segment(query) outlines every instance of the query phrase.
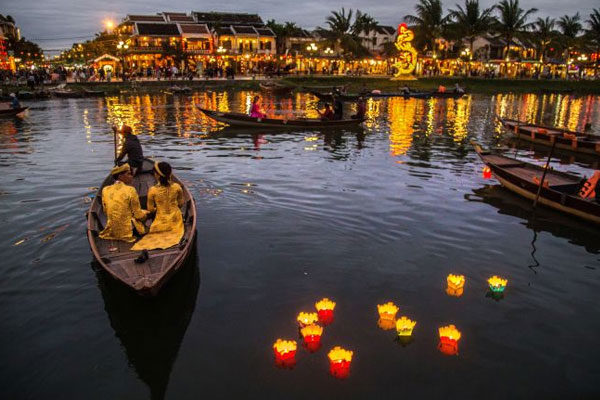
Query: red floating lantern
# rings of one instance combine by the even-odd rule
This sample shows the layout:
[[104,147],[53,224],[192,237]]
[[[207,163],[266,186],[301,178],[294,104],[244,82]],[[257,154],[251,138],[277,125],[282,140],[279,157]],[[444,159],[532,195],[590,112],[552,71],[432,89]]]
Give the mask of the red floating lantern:
[[443,353],[447,355],[458,355],[458,342],[461,337],[461,332],[453,325],[448,325],[450,326],[440,327],[439,330],[440,341],[438,345],[438,349]]
[[331,375],[339,379],[346,379],[349,375],[351,362],[352,360],[353,352],[344,349],[338,346],[336,346],[328,353],[328,357],[330,361],[330,371]]
[[296,363],[295,356],[297,348],[297,342],[292,340],[287,340],[277,339],[273,346],[274,353],[275,357],[275,362],[278,367],[283,368],[293,368]]
[[336,305],[336,303],[332,301],[327,298],[323,298],[323,299],[316,303],[315,304],[318,314],[319,322],[324,325],[327,325],[333,322],[334,315],[333,311]]
[[492,175],[492,171],[491,171],[490,167],[486,166],[483,169],[482,174],[484,179],[491,179]]
[[323,328],[317,325],[312,324],[301,329],[301,334],[303,338],[303,343],[306,349],[310,352],[316,352],[321,346],[321,337],[323,332]]

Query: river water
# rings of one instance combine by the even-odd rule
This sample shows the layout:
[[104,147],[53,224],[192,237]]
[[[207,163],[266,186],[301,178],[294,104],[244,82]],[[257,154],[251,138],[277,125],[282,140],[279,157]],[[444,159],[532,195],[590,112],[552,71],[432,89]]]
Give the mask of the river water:
[[[269,132],[226,129],[200,114],[193,105],[245,112],[253,93],[215,91],[184,96],[123,94],[113,97],[35,102],[24,118],[0,120],[0,249],[3,256],[0,268],[0,397],[8,399],[121,399],[276,398],[400,398],[533,398],[599,396],[600,266],[600,228],[542,208],[533,215],[531,204],[482,177],[482,165],[468,142],[472,139],[542,165],[548,149],[511,144],[493,118],[494,114],[580,129],[589,121],[600,135],[600,98],[553,95],[474,95],[458,100],[385,99],[368,101],[368,121],[362,129],[334,132]],[[95,268],[85,235],[85,212],[94,191],[110,169],[114,153],[110,126],[114,123],[130,123],[139,134],[147,155],[170,162],[194,195],[198,209],[198,244],[189,262],[156,299],[138,298]],[[276,368],[271,346],[277,338],[299,339],[294,317],[325,296],[337,301],[334,323],[324,329],[322,348],[312,355],[299,346],[294,370]],[[400,313],[417,321],[412,343],[404,347],[394,341],[394,333],[377,328],[377,304],[395,301]],[[264,98],[265,109],[274,114],[315,117],[315,99],[306,93],[286,98]],[[355,351],[349,378],[339,381],[328,374],[327,352],[336,345]],[[462,333],[457,356],[448,356],[438,351],[438,327],[454,323]],[[551,160],[554,168],[588,176],[595,161],[561,156]],[[449,297],[444,291],[448,273],[465,274],[467,282],[462,298]],[[487,297],[486,279],[497,274],[509,280],[504,299]]]

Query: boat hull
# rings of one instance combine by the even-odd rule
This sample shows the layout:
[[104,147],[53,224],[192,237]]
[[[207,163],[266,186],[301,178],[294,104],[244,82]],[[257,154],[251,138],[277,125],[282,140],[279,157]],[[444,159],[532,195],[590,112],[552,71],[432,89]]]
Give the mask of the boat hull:
[[0,111],[0,117],[13,117],[27,110],[30,107],[20,107],[20,108],[1,110]]
[[350,120],[324,121],[313,119],[295,120],[260,118],[254,118],[244,114],[234,113],[225,113],[199,108],[203,113],[214,120],[233,126],[256,128],[282,129],[315,128],[340,128],[360,125],[365,120]]

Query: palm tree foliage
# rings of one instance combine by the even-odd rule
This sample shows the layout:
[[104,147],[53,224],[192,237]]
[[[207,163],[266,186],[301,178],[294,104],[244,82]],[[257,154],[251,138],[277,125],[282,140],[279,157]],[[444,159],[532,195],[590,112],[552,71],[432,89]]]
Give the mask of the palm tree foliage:
[[282,24],[276,22],[276,21],[272,19],[267,21],[266,26],[270,28],[275,33],[276,37],[276,44],[278,53],[285,53],[287,40],[291,37],[301,37],[303,33],[302,28],[297,25],[293,22],[288,21]]
[[505,55],[508,55],[508,51],[513,39],[525,36],[525,34],[534,24],[527,22],[530,16],[538,11],[536,8],[532,8],[525,10],[520,7],[519,0],[503,0],[495,7],[499,14],[494,24],[494,30],[505,40],[506,44]]
[[427,48],[431,49],[434,53],[436,48],[435,43],[436,39],[443,37],[446,32],[447,25],[450,20],[450,15],[444,16],[441,0],[419,0],[419,2],[415,7],[416,15],[405,15],[404,21],[414,26],[416,41],[416,46],[423,49]]
[[460,37],[466,39],[469,43],[469,48],[472,55],[473,53],[473,46],[475,39],[479,36],[488,32],[493,21],[492,13],[495,7],[492,7],[481,10],[479,0],[465,0],[464,8],[457,4],[455,10],[449,10],[449,14],[452,19],[452,28]]
[[[600,55],[600,9],[593,9],[592,13],[590,14],[589,19],[585,21],[590,29],[586,29],[586,36],[590,39],[590,43],[596,47],[596,53]],[[595,66],[595,73],[596,73],[600,63],[600,57],[597,56]]]
[[556,40],[557,33],[555,29],[556,23],[555,19],[547,17],[545,18],[539,18],[535,21],[531,37],[532,37],[533,41],[537,44],[539,57],[540,57],[541,61],[545,61],[546,57],[546,53],[548,45],[554,40]]
[[564,57],[566,61],[569,57],[570,53],[578,43],[578,36],[582,29],[581,19],[579,13],[572,16],[566,15],[562,16],[557,22],[557,24],[561,32],[561,41],[564,48]]
[[362,44],[361,33],[367,30],[372,30],[377,23],[373,18],[357,9],[356,15],[351,8],[347,11],[343,7],[340,11],[332,11],[325,21],[328,28],[317,28],[318,34],[328,41],[338,52],[342,51],[347,56],[362,57],[370,54],[367,48]]

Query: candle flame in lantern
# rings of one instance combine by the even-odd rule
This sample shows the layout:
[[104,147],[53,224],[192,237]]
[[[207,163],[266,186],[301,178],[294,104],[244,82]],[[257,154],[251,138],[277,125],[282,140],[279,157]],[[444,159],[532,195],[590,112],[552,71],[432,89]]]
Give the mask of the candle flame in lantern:
[[493,276],[487,280],[491,290],[495,292],[502,292],[505,288],[507,284],[508,280],[501,278],[497,276]]
[[447,277],[447,281],[448,287],[452,288],[453,289],[458,289],[463,287],[465,283],[465,279],[464,275],[459,275],[449,274]]
[[342,348],[340,346],[336,346],[328,353],[328,357],[331,362],[343,362],[341,361],[349,362],[351,361],[353,356],[353,352]]
[[461,332],[455,327],[456,326],[452,324],[447,326],[441,327],[439,329],[439,334],[440,338],[447,338],[456,341],[460,340],[461,336]]
[[318,311],[325,310],[334,310],[336,303],[331,300],[327,298],[324,298],[316,303],[315,302],[315,306]]
[[295,352],[297,349],[297,345],[296,341],[292,340],[287,340],[277,339],[273,346],[274,350],[281,355],[284,355],[291,352]]
[[318,321],[318,317],[317,313],[300,312],[297,317],[297,320],[301,326],[311,325],[312,324]]
[[392,302],[388,302],[388,303],[382,305],[378,305],[378,311],[382,319],[394,319],[397,312],[398,312],[399,308]]
[[408,336],[412,335],[412,333],[413,329],[416,324],[416,321],[414,321],[404,316],[401,317],[401,318],[396,321],[396,327],[398,335],[403,336]]
[[323,332],[323,328],[320,326],[315,324],[311,324],[311,325],[306,326],[301,329],[301,334],[303,337],[312,336],[321,336]]

